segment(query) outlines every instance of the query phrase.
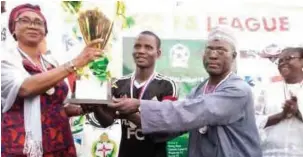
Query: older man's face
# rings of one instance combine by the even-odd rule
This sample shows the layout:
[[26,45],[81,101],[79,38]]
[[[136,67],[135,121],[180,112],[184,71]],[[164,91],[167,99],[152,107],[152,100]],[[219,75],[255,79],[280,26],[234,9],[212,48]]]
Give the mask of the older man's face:
[[203,58],[203,63],[206,70],[209,74],[210,75],[220,75],[225,74],[225,73],[230,71],[232,66],[232,63],[234,59],[233,55],[234,51],[234,49],[232,45],[226,41],[222,40],[212,40],[207,43],[205,51]]

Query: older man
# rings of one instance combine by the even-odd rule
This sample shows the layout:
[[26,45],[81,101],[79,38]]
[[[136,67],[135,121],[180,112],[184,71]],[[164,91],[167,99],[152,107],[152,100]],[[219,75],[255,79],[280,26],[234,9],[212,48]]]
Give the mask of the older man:
[[216,27],[210,32],[203,59],[204,66],[209,75],[209,79],[202,83],[190,93],[184,101],[166,101],[162,102],[145,100],[129,99],[125,98],[116,100],[112,107],[116,108],[121,113],[133,113],[139,109],[141,113],[141,120],[142,128],[144,133],[159,132],[176,132],[190,130],[189,149],[189,157],[260,157],[262,156],[257,128],[255,123],[253,99],[251,90],[248,84],[232,72],[232,65],[236,58],[235,43],[235,38],[230,29],[222,27]]

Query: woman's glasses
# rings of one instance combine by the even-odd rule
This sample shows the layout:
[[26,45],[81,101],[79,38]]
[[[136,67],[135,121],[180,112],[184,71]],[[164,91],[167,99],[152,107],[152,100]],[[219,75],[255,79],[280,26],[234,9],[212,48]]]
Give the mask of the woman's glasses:
[[39,20],[35,20],[33,21],[28,18],[20,18],[15,21],[15,22],[19,23],[21,25],[25,26],[29,26],[33,24],[35,26],[40,27],[44,27],[45,26],[44,21]]
[[298,58],[302,58],[299,56],[289,55],[291,56],[287,56],[282,58],[278,58],[277,63],[278,65],[282,63],[287,63],[292,60]]

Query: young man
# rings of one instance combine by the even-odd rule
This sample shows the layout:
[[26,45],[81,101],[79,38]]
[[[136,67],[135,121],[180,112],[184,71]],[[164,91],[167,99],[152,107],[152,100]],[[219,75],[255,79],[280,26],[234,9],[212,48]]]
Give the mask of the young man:
[[258,131],[255,123],[253,99],[251,90],[248,84],[243,80],[231,72],[232,64],[235,60],[236,56],[235,45],[235,38],[229,29],[222,27],[217,27],[210,32],[203,59],[204,66],[209,75],[209,79],[201,84],[183,101],[177,101],[173,102],[169,101],[159,102],[144,100],[140,100],[124,98],[118,100],[111,106],[125,114],[135,112],[140,105],[142,129],[144,133],[163,132],[170,132],[190,130],[189,149],[189,157],[262,157]]
[[[158,36],[152,32],[148,31],[144,31],[139,34],[135,41],[134,46],[133,58],[136,65],[136,69],[132,75],[123,77],[117,80],[114,84],[112,91],[113,97],[118,98],[126,97],[131,98],[150,100],[162,101],[167,99],[172,100],[176,100],[176,86],[174,82],[166,77],[155,72],[155,68],[156,60],[160,57],[161,53],[160,46],[161,48],[161,42]],[[140,112],[137,112],[131,115],[118,115],[118,117],[122,119],[122,138],[120,146],[119,157],[166,157],[166,141],[168,136],[164,134],[153,134],[143,135],[140,120]],[[114,114],[109,114],[104,112],[106,109],[99,108],[95,110],[95,118],[105,127],[112,123]]]

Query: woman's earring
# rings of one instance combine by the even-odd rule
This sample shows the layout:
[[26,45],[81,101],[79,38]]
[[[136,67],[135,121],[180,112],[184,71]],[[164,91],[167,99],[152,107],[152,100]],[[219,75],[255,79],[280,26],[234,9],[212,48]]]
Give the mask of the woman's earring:
[[16,35],[15,31],[14,33],[13,31],[12,35],[15,40],[17,40]]

